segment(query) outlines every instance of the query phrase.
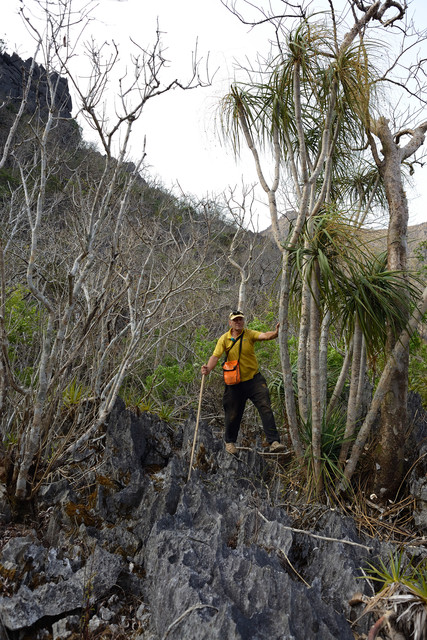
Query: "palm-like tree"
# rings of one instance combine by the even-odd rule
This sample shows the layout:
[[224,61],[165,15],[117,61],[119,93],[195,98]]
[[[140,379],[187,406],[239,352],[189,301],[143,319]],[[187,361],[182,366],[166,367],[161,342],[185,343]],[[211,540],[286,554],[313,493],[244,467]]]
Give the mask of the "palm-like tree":
[[[335,32],[322,23],[303,20],[296,29],[287,33],[279,55],[268,63],[260,75],[260,79],[244,85],[233,85],[230,92],[223,100],[223,123],[226,134],[231,137],[237,151],[240,145],[242,135],[253,154],[260,182],[268,197],[274,237],[282,253],[282,271],[279,314],[281,325],[281,356],[286,396],[286,405],[292,442],[297,455],[302,457],[304,449],[298,430],[297,414],[290,376],[290,364],[287,346],[291,284],[291,255],[296,249],[306,221],[314,218],[330,200],[334,175],[349,169],[350,147],[361,147],[363,132],[357,116],[362,104],[367,102],[370,83],[365,81],[370,72],[365,53],[359,44],[352,46],[352,39],[339,47]],[[310,277],[303,280],[304,302],[301,312],[302,327],[310,326],[311,366],[320,371],[319,343],[321,338],[320,291],[318,284],[321,265],[317,259],[310,263],[312,268],[305,267]],[[297,216],[292,232],[286,240],[280,236],[276,195],[280,182],[281,169],[291,181]],[[314,469],[321,488],[321,466],[320,461],[322,408],[321,389],[315,383],[311,389],[311,404]],[[272,149],[274,176],[270,184],[265,177],[261,164],[259,150],[268,146]],[[310,221],[305,228],[313,235],[313,225]],[[299,381],[304,377],[300,366]],[[300,362],[307,359],[303,353]],[[305,341],[301,334],[300,345]],[[310,379],[316,380],[314,372]]]
[[[311,421],[313,468],[319,493],[322,487],[321,468],[322,421],[326,408],[322,366],[330,323],[339,323],[345,335],[353,337],[353,373],[359,371],[366,349],[371,347],[381,323],[375,312],[384,302],[387,313],[393,305],[385,300],[386,295],[373,274],[362,283],[363,262],[350,239],[355,234],[348,221],[360,226],[374,203],[385,205],[386,176],[378,164],[368,160],[365,152],[367,139],[372,143],[370,110],[375,99],[376,74],[370,62],[371,51],[364,33],[366,25],[388,6],[373,4],[361,10],[361,15],[348,32],[340,37],[335,19],[330,27],[317,19],[303,18],[295,29],[283,33],[278,55],[271,58],[249,83],[233,85],[222,103],[223,129],[238,151],[243,139],[253,154],[260,183],[268,198],[274,238],[282,254],[282,270],[279,307],[281,357],[287,415],[291,438],[297,456],[303,457],[305,447],[299,434],[298,413],[292,386],[291,369],[288,351],[289,314],[293,295],[292,278],[296,268],[301,282],[298,410],[304,421],[310,411]],[[288,237],[282,237],[279,227],[277,195],[282,175],[297,215]],[[333,234],[329,212],[334,209],[347,214],[347,234]],[[406,303],[405,283],[390,267],[382,272],[383,284],[394,282],[403,287],[399,300]],[[273,171],[270,182],[266,177],[260,151],[271,150]],[[399,319],[386,317],[386,322],[400,328],[401,312],[407,305],[396,306]],[[347,432],[354,430],[355,418],[349,416]],[[353,393],[356,402],[361,378],[359,374]]]
[[[299,351],[299,375],[304,375],[308,368],[310,372],[308,388],[304,389],[304,384],[299,382],[298,391],[311,399],[311,403],[300,403],[300,415],[304,424],[310,421],[312,438],[311,449],[314,457],[316,447],[319,460],[324,458],[321,444],[324,431],[335,408],[335,402],[326,405],[327,371],[326,360],[322,367],[313,366],[313,343],[320,352],[322,336],[317,333],[320,325],[326,333],[330,323],[335,327],[335,333],[341,333],[347,347],[353,346],[349,397],[347,405],[347,417],[339,461],[342,468],[356,428],[364,383],[366,356],[373,359],[380,351],[384,351],[387,338],[386,327],[393,327],[396,335],[400,334],[405,326],[407,317],[419,293],[417,286],[404,278],[402,273],[386,270],[386,253],[375,257],[363,241],[359,230],[332,208],[326,209],[304,226],[299,245],[291,251],[292,296],[301,303],[305,284],[309,288],[311,295],[310,319],[318,315],[318,320],[310,324],[311,329],[316,325],[316,333],[310,330],[309,341],[311,349],[307,349],[307,340],[300,340]],[[320,442],[312,436],[316,419],[320,420]],[[315,402],[318,402],[319,419],[316,414]],[[306,412],[302,414],[301,405]]]

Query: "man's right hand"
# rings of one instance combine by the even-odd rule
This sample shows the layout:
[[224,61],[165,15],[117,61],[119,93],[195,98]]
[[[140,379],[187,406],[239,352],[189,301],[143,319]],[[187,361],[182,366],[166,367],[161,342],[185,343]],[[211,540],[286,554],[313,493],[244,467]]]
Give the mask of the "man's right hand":
[[209,359],[207,364],[203,365],[202,364],[201,371],[202,375],[207,375],[213,370],[217,363],[219,358],[216,356],[212,355]]

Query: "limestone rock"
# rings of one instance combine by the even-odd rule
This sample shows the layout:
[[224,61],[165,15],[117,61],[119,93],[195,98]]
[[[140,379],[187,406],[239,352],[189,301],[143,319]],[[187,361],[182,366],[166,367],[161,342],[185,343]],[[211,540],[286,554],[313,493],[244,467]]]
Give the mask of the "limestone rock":
[[[9,55],[5,52],[0,54],[0,100],[10,100],[14,106],[18,104],[22,97],[23,89],[31,67],[32,59],[23,60],[16,54]],[[28,99],[27,111],[33,113],[39,108],[42,115],[48,110],[48,87],[46,75],[46,70],[40,65],[35,64],[32,81]],[[72,103],[68,87],[68,81],[64,78],[59,78],[56,73],[51,80],[58,83],[58,87],[56,97],[56,106],[59,115],[63,118],[71,118]]]
[[[70,471],[67,480],[42,488],[39,504],[45,522],[43,535],[35,531],[9,540],[0,553],[0,575],[7,576],[14,589],[0,599],[0,616],[9,635],[21,633],[38,640],[48,637],[66,639],[79,631],[75,624],[84,614],[87,631],[101,637],[104,632],[133,640],[224,640],[354,640],[353,630],[362,636],[369,630],[370,616],[361,616],[365,594],[371,595],[367,582],[360,580],[361,568],[375,560],[376,554],[386,558],[390,549],[383,543],[361,539],[353,520],[321,504],[307,531],[297,527],[282,505],[281,486],[275,463],[252,449],[240,449],[235,457],[225,453],[221,435],[214,432],[208,423],[200,422],[192,472],[188,480],[188,468],[195,424],[194,416],[175,430],[151,415],[134,416],[119,400],[108,422],[102,449],[93,452],[98,465],[91,464],[89,448],[83,453],[91,471],[80,486]],[[349,601],[356,591],[362,591],[361,603],[350,609]],[[413,481],[413,491],[422,491],[423,470]],[[348,620],[358,621],[353,629]],[[76,508],[71,518],[70,505]]]
[[26,584],[22,584],[16,594],[10,598],[0,597],[0,614],[4,625],[11,631],[30,627],[46,616],[54,617],[80,609],[95,602],[109,591],[116,582],[124,562],[117,556],[97,547],[89,557],[84,567],[66,579],[55,582],[48,582],[33,589],[29,588]]

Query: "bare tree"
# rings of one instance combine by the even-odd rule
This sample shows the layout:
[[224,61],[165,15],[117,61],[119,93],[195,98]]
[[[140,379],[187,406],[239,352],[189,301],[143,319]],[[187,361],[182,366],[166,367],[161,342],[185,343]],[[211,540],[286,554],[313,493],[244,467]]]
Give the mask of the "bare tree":
[[[235,307],[245,313],[247,304],[247,285],[251,278],[257,262],[261,259],[264,249],[256,253],[256,248],[260,243],[254,218],[255,214],[253,209],[255,197],[254,192],[254,187],[248,189],[243,186],[241,198],[238,200],[234,189],[230,189],[229,194],[223,196],[226,209],[236,225],[236,229],[230,246],[228,252],[228,259],[232,266],[238,271],[240,278],[237,307]],[[239,259],[238,254],[243,251],[243,256]]]
[[[207,299],[197,284],[208,263],[208,248],[212,232],[209,218],[190,206],[185,212],[185,222],[175,229],[160,210],[155,216],[143,199],[150,191],[141,174],[144,167],[145,150],[137,162],[129,162],[130,142],[134,125],[148,101],[176,88],[186,90],[202,85],[195,57],[188,81],[162,82],[162,74],[166,65],[159,30],[151,50],[137,45],[131,73],[119,78],[115,112],[107,109],[107,87],[114,77],[119,49],[105,61],[102,48],[92,42],[88,47],[90,69],[88,85],[81,89],[71,63],[78,50],[69,44],[86,24],[89,13],[73,14],[71,1],[39,6],[45,18],[43,30],[24,10],[22,16],[42,55],[47,104],[30,118],[17,143],[18,126],[26,107],[25,96],[9,137],[9,159],[21,182],[12,196],[1,248],[1,331],[2,361],[0,385],[4,428],[16,428],[19,439],[19,454],[15,463],[16,498],[23,499],[35,489],[34,470],[39,462],[51,466],[77,450],[104,424],[127,376],[159,342],[191,320],[184,301],[201,293],[197,314]],[[37,337],[31,378],[25,388],[17,383],[7,358],[7,333],[4,323],[5,291],[18,286],[25,290],[28,301],[40,316],[41,333]],[[105,155],[87,148],[77,133],[75,123],[65,122],[61,116],[60,80],[65,76],[73,87],[78,109],[97,133]],[[64,397],[78,403],[84,400],[78,419],[66,427],[63,416]],[[13,249],[26,267],[25,280],[3,266]],[[64,134],[75,142],[65,158],[60,142]],[[21,400],[16,404],[16,394],[21,394]],[[59,179],[62,188],[54,188]]]

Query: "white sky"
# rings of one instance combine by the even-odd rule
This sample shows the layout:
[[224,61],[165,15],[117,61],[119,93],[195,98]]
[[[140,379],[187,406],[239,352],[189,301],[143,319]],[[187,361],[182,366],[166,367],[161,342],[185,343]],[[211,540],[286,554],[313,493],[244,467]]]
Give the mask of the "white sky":
[[[193,194],[199,198],[220,193],[243,182],[248,185],[256,182],[256,172],[248,151],[243,152],[241,161],[237,163],[231,150],[222,145],[214,126],[219,98],[226,93],[234,74],[236,60],[244,63],[246,56],[253,61],[257,52],[268,54],[268,38],[272,36],[270,28],[264,27],[253,30],[242,24],[217,0],[100,0],[93,16],[98,19],[90,24],[86,37],[93,33],[98,42],[114,39],[125,51],[130,37],[145,46],[153,41],[158,18],[167,57],[173,64],[171,72],[185,81],[190,70],[192,52],[198,38],[199,55],[205,58],[209,51],[210,69],[216,72],[212,87],[184,92],[177,91],[149,102],[136,131],[132,151],[137,160],[146,134],[149,173],[167,187],[172,187],[178,181],[184,192]],[[0,31],[0,37],[6,41],[9,52],[14,51],[26,59],[33,51],[29,37],[23,29],[17,13],[22,3],[31,6],[33,0],[3,0]],[[427,164],[418,173],[416,191],[410,194],[410,225],[427,221]],[[427,28],[427,4],[425,0],[413,0],[411,7],[415,14],[418,28]],[[261,203],[258,208],[260,230],[270,224],[266,207]],[[419,121],[427,119],[427,112]]]

